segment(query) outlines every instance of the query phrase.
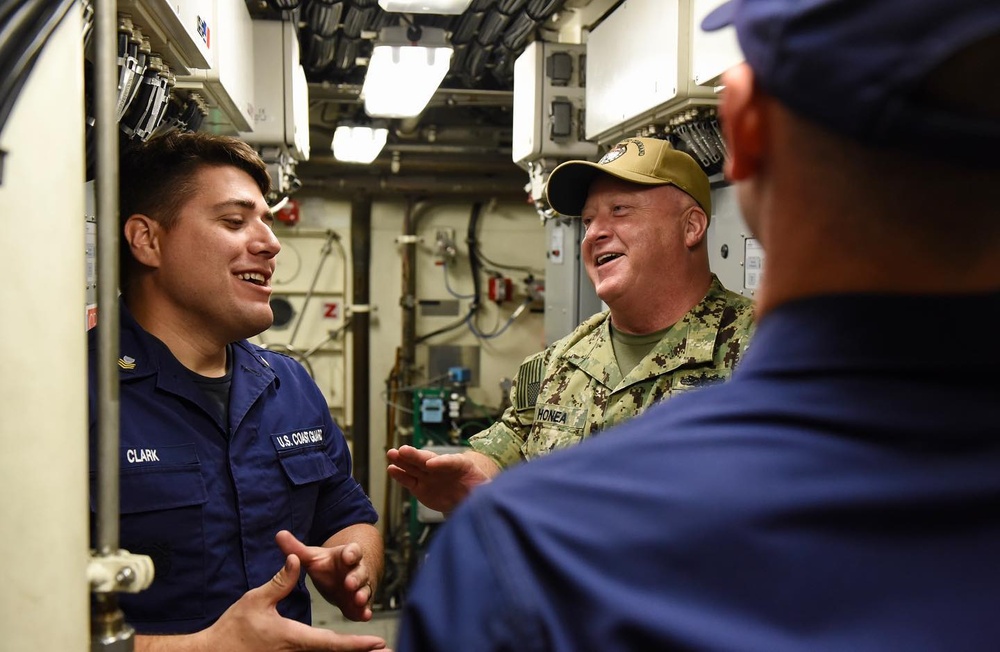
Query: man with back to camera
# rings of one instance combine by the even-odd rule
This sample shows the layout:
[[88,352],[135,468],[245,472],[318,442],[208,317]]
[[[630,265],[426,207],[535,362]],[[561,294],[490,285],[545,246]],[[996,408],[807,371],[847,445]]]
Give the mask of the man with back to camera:
[[747,62],[725,73],[721,117],[729,153],[726,166],[749,224],[768,254],[753,344],[728,382],[660,405],[610,434],[512,471],[473,493],[436,535],[404,608],[397,650],[558,651],[676,650],[763,651],[995,650],[1000,639],[1000,436],[1000,348],[994,345],[1000,314],[1000,217],[995,198],[1000,179],[1000,95],[978,83],[1000,68],[1000,13],[994,0],[883,0],[745,0],[726,4],[704,20],[708,29],[734,23]]
[[616,145],[599,162],[567,161],[552,171],[545,190],[552,209],[565,216],[581,216],[586,233],[580,245],[585,268],[598,296],[610,309],[585,320],[575,331],[522,362],[510,393],[511,405],[496,424],[468,440],[472,450],[442,455],[408,446],[388,450],[388,473],[430,508],[449,512],[474,488],[509,466],[576,443],[639,414],[653,404],[685,391],[726,379],[749,342],[752,325],[751,301],[725,289],[709,269],[706,234],[711,212],[710,180],[694,159],[659,139],[629,137]]
[[[251,147],[237,139],[198,133],[172,133],[126,149],[120,167],[120,212],[122,220],[122,290],[120,344],[121,466],[121,546],[154,559],[156,577],[147,591],[119,597],[126,620],[136,629],[136,651],[383,650],[386,642],[375,636],[348,636],[310,627],[310,597],[301,574],[303,566],[320,593],[352,620],[371,619],[370,600],[382,571],[383,553],[375,509],[351,475],[351,460],[344,437],[333,421],[323,394],[297,361],[250,344],[245,340],[271,326],[270,282],[280,244],[271,229],[273,218],[264,199],[271,184],[265,165]],[[91,476],[96,462],[96,337],[90,332]]]

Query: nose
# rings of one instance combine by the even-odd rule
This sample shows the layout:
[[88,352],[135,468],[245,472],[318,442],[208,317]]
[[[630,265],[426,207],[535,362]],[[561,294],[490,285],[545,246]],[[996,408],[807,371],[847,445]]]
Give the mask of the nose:
[[609,227],[610,221],[603,216],[601,212],[592,216],[583,236],[582,244],[587,245],[592,245],[600,240],[610,236],[610,231]]
[[280,243],[276,235],[269,225],[261,219],[255,226],[254,236],[251,242],[250,247],[251,252],[256,255],[262,255],[268,258],[272,258],[277,255],[281,248]]

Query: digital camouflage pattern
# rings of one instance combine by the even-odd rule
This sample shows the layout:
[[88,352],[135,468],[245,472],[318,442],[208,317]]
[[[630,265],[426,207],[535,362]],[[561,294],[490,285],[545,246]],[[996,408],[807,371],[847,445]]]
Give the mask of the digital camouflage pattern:
[[501,468],[569,446],[638,415],[651,405],[679,393],[727,379],[749,342],[752,329],[752,304],[748,299],[726,290],[715,277],[705,298],[676,323],[624,379],[616,361],[611,338],[608,312],[597,314],[585,321],[570,334],[522,362],[511,390],[511,404],[498,422],[470,439],[471,448],[492,458]]

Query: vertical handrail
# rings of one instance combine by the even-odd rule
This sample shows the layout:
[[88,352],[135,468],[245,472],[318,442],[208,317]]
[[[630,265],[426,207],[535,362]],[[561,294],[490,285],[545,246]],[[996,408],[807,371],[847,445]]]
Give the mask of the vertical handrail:
[[98,282],[98,351],[97,424],[98,432],[97,465],[98,477],[97,516],[95,544],[98,554],[105,555],[116,552],[119,546],[119,448],[120,406],[117,363],[119,343],[119,310],[117,292],[119,280],[118,257],[119,240],[118,215],[118,183],[119,173],[118,130],[116,118],[117,76],[117,8],[115,0],[97,0],[95,10],[95,43],[94,90],[96,114],[96,191]]

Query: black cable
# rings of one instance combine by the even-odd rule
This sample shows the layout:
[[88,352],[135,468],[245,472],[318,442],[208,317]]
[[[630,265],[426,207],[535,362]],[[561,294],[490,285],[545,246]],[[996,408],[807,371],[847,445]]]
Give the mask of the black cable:
[[11,12],[19,8],[19,0],[3,0],[0,4],[0,25],[5,25]]
[[[38,34],[38,24],[47,16],[44,4],[39,3],[34,5],[24,4],[16,10],[14,14],[8,16],[0,26],[0,64],[5,69],[13,69],[20,54],[30,47],[30,34]],[[23,41],[29,41],[26,45]],[[8,78],[5,73],[4,79]]]
[[300,2],[296,0],[293,2],[287,3],[287,6],[283,6],[284,3],[280,0],[267,0],[267,4],[274,10],[279,12],[289,11],[293,11],[299,8]]
[[478,257],[489,266],[500,269],[519,271],[525,272],[531,274],[538,270],[525,266],[519,266],[496,263],[485,256],[477,243],[476,249]]
[[474,296],[470,310],[470,314],[478,310],[481,293],[481,283],[480,274],[482,266],[478,252],[478,227],[482,209],[482,202],[476,202],[473,205],[469,220],[466,240],[471,273],[474,287]]
[[480,274],[481,264],[476,254],[477,233],[482,207],[482,202],[478,202],[473,205],[469,220],[466,241],[468,245],[470,267],[474,288],[473,297],[466,315],[452,323],[415,339],[415,344],[421,343],[433,337],[456,329],[470,322],[479,308],[479,298],[481,294],[481,287]]
[[562,6],[564,0],[529,0],[525,8],[526,13],[532,18],[540,23],[546,20]]
[[[37,19],[31,23],[31,29],[27,39],[20,34],[8,39],[9,30],[6,24],[0,32],[4,36],[0,40],[0,62],[14,61],[14,64],[9,71],[4,67],[0,69],[0,134],[3,129],[17,99],[44,45],[71,8],[76,4],[74,0],[63,0],[58,6],[48,8],[51,13],[33,16]],[[29,9],[37,9],[38,5],[29,4]],[[18,53],[16,58],[8,56],[11,53]],[[7,6],[3,6],[4,11],[8,14]]]
[[465,325],[471,314],[471,311],[458,320],[448,325],[416,338],[415,344],[419,344],[433,337],[459,328]]

